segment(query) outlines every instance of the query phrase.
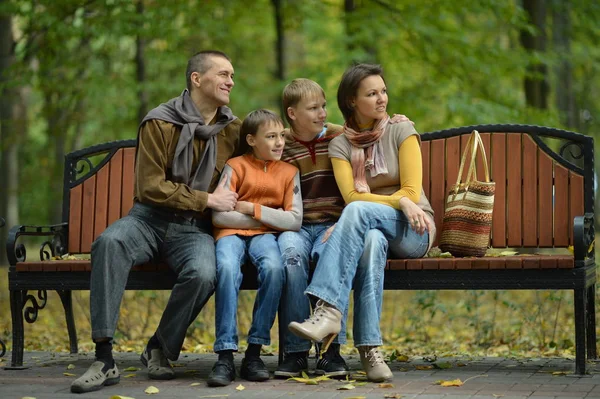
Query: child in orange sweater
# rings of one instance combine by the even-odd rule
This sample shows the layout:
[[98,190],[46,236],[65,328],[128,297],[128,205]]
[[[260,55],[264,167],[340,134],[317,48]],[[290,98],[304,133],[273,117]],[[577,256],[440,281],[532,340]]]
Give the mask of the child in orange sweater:
[[263,381],[269,379],[269,372],[260,357],[261,345],[270,345],[270,330],[274,322],[285,278],[285,271],[277,242],[277,233],[281,231],[298,231],[302,223],[302,201],[298,168],[280,161],[285,141],[283,123],[280,117],[268,110],[252,111],[244,120],[240,132],[252,149],[252,152],[229,160],[223,170],[220,185],[239,194],[234,212],[213,212],[214,237],[216,241],[217,283],[215,294],[216,304],[216,341],[213,349],[220,356],[208,378],[208,386],[225,386],[235,379],[233,354],[238,348],[237,323],[237,308],[239,289],[242,279],[241,265],[249,258],[258,270],[258,288],[253,313],[252,323],[248,336],[248,345],[240,372],[241,377],[251,381]]

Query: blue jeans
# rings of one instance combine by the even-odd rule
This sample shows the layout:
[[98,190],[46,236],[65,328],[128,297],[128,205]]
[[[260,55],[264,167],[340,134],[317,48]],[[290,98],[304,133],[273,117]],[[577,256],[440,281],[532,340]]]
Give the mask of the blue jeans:
[[275,235],[270,233],[249,237],[234,235],[224,237],[218,240],[216,244],[217,276],[217,285],[215,293],[216,333],[216,340],[214,346],[214,352],[225,350],[238,350],[237,315],[239,289],[243,278],[241,267],[248,257],[258,270],[258,288],[254,305],[252,322],[248,337],[248,344],[270,345],[270,330],[274,323],[280,300],[282,289],[285,282],[285,273]]
[[212,226],[210,221],[190,221],[181,219],[176,223],[171,212],[154,208],[145,204],[135,203],[128,215],[112,224],[94,241],[91,251],[92,268],[90,286],[90,304],[92,335],[93,339],[113,337],[117,324],[120,306],[130,270],[133,266],[159,259],[165,261],[176,274],[177,278],[156,332],[165,355],[172,360],[176,360],[180,353],[188,326],[193,322],[214,291],[216,280],[216,272],[214,240],[211,234]]
[[[429,233],[420,235],[411,228],[404,213],[389,206],[370,202],[356,201],[346,206],[319,259],[310,284],[305,292],[335,306],[339,310],[344,309],[348,306],[349,295],[354,283],[355,295],[355,326],[355,346],[382,345],[379,325],[383,287],[383,267],[379,268],[380,274],[368,278],[358,265],[366,250],[365,246],[369,231],[376,229],[386,238],[388,246],[388,256],[394,258],[419,258],[426,254],[429,243]],[[376,258],[386,251],[380,251],[372,255]]]
[[[310,316],[309,299],[303,294],[308,285],[309,275],[309,261],[318,262],[321,254],[330,242],[323,243],[322,239],[326,231],[333,223],[304,224],[299,232],[285,232],[281,234],[278,240],[286,271],[287,278],[282,297],[280,318],[282,323],[286,326],[293,321],[302,321]],[[354,339],[372,335],[370,324],[358,322],[358,318],[367,319],[361,316],[365,309],[371,310],[373,306],[370,302],[374,300],[379,304],[375,306],[380,312],[382,299],[383,285],[382,275],[386,260],[387,241],[381,232],[377,230],[372,230],[367,233],[364,250],[359,262],[355,282],[355,298]],[[310,349],[311,343],[294,335],[286,329],[284,340],[284,349],[286,353],[306,351]],[[334,342],[342,344],[346,342],[346,322],[348,310],[347,304],[342,318],[342,327],[340,333]],[[380,290],[370,289],[369,284],[382,285]],[[367,294],[369,288],[375,295]],[[379,331],[377,327],[375,334]]]

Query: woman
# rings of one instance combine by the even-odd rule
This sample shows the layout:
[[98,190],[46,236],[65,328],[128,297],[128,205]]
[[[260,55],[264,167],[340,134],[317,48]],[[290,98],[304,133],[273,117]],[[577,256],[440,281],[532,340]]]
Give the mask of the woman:
[[[290,322],[289,329],[301,337],[324,342],[325,349],[340,331],[341,315],[347,304],[360,257],[363,251],[366,233],[371,229],[379,229],[387,239],[389,257],[402,258],[419,258],[426,254],[435,236],[433,211],[422,190],[422,162],[420,150],[420,138],[410,122],[390,124],[387,112],[388,95],[381,67],[377,65],[361,64],[349,68],[344,74],[338,89],[338,105],[345,118],[344,133],[330,142],[329,151],[337,184],[347,205],[328,240],[306,293],[319,299],[311,317],[302,323]],[[377,347],[382,344],[380,322],[383,286],[383,266],[381,270],[376,280],[354,282],[355,302],[362,305],[355,309],[354,337],[368,380],[383,381],[393,376]]]

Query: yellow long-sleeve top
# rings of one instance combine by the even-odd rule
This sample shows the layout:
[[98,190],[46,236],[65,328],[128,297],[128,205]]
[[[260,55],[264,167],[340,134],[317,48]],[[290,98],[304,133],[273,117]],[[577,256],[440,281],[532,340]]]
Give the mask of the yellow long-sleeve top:
[[[383,146],[388,173],[372,177],[369,171],[366,172],[366,179],[372,193],[361,193],[355,190],[351,161],[351,153],[352,145],[344,135],[335,138],[329,145],[329,155],[332,162],[335,178],[345,202],[362,201],[374,202],[400,209],[399,201],[402,197],[407,197],[423,209],[430,218],[433,226],[433,210],[423,191],[422,184],[422,160],[420,148],[420,137],[409,121],[396,124],[388,124],[385,131],[380,140]],[[430,244],[435,235],[435,229],[430,235]]]
[[246,201],[254,204],[254,215],[250,216],[237,211],[221,212],[213,211],[212,217],[214,228],[214,240],[230,235],[252,236],[261,234],[292,230],[297,232],[301,228],[303,211],[299,172],[297,168],[287,163],[280,161],[261,161],[249,153],[229,160],[222,173],[221,180],[228,179],[225,187],[234,192],[238,193],[238,201]]

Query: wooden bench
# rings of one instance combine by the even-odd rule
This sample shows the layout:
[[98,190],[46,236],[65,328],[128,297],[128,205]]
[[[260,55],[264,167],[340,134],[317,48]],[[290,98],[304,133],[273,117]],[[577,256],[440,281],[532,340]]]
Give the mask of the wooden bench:
[[[422,135],[424,189],[435,211],[436,225],[441,229],[445,198],[450,186],[456,179],[460,158],[470,132],[475,128],[481,133],[490,164],[491,177],[496,183],[496,191],[491,244],[495,248],[567,248],[574,246],[573,254],[519,256],[472,258],[428,258],[413,260],[389,260],[385,275],[385,290],[488,289],[561,289],[574,291],[576,360],[575,373],[586,374],[586,357],[596,359],[595,302],[596,267],[594,261],[594,167],[593,138],[576,133],[542,127],[518,125],[483,125],[444,130]],[[66,155],[64,182],[63,223],[52,226],[16,226],[10,230],[7,249],[10,262],[9,279],[13,332],[12,368],[23,367],[24,320],[31,323],[36,320],[38,310],[46,306],[47,290],[57,290],[65,309],[71,352],[77,353],[77,339],[71,304],[71,291],[89,289],[90,262],[85,260],[50,261],[52,256],[89,253],[93,240],[111,223],[126,214],[132,206],[135,140],[125,140],[94,146]],[[142,265],[131,270],[126,289],[160,290],[172,288],[174,276],[165,265]],[[43,236],[47,238],[40,250],[40,261],[27,261],[25,247],[16,241],[23,236]],[[250,268],[244,275],[243,289],[256,289],[255,275]],[[28,292],[37,290],[37,297]]]

